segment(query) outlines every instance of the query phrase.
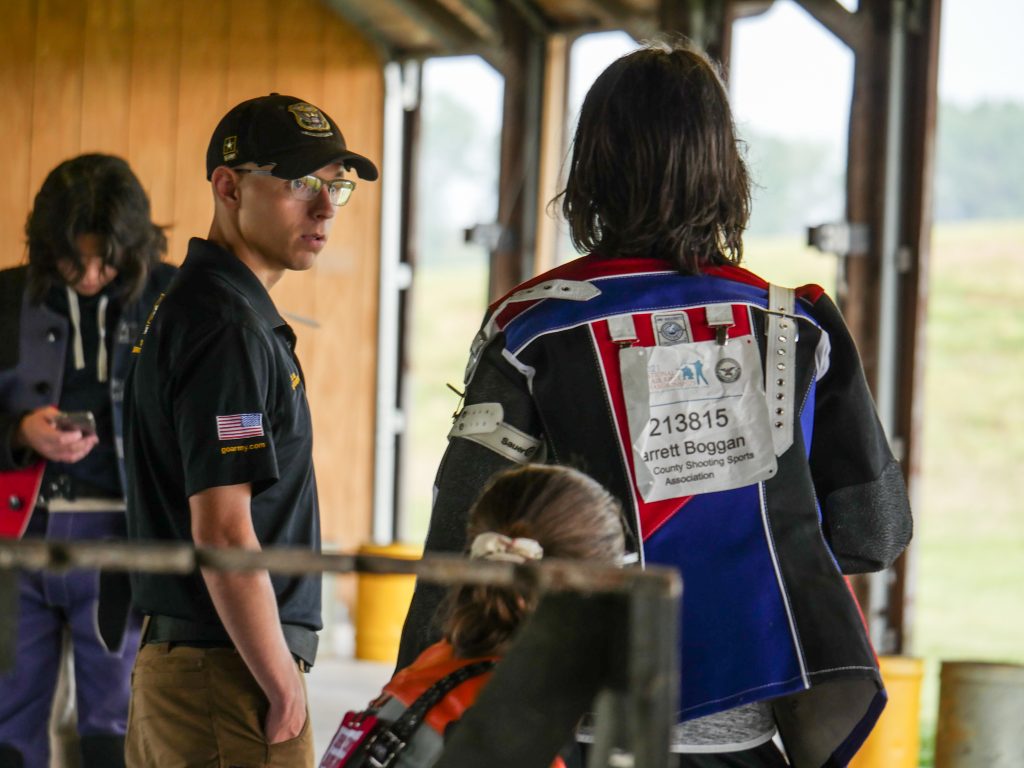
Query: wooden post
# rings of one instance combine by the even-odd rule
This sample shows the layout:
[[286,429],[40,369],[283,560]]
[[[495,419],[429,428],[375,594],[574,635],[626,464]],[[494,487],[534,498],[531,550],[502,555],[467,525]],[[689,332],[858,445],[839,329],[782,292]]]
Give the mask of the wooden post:
[[561,189],[563,164],[566,152],[566,118],[569,70],[568,63],[572,37],[560,34],[552,34],[548,39],[546,45],[540,143],[537,212],[536,216],[537,226],[536,245],[532,274],[539,274],[555,266],[558,252],[559,230],[556,216],[561,207],[557,206],[549,212],[547,207]]
[[[923,391],[926,351],[925,340],[933,207],[932,195],[934,171],[936,120],[938,101],[937,80],[941,17],[941,0],[921,0],[912,10],[908,22],[906,81],[908,98],[903,145],[904,185],[901,196],[903,203],[903,243],[905,256],[903,278],[899,287],[900,319],[897,359],[899,363],[894,424],[903,441],[902,463],[913,508],[919,511],[922,444],[923,399],[916,394]],[[889,624],[895,631],[895,648],[901,652],[908,646],[913,625],[915,549],[913,545],[897,563],[889,601]]]
[[[912,502],[918,497],[921,407],[914,396],[923,377],[923,335],[927,290],[927,266],[930,249],[932,161],[934,146],[940,6],[939,0],[862,0],[855,15],[846,11],[834,0],[799,0],[806,10],[848,44],[856,54],[848,145],[847,221],[867,224],[871,233],[867,253],[845,257],[841,263],[838,302],[860,352],[868,381],[876,395],[884,390],[881,415],[897,457],[901,462]],[[887,572],[855,580],[855,589],[866,615],[877,650],[882,653],[899,653],[905,645],[913,594],[907,568],[912,549]],[[896,308],[892,312],[885,307],[887,289],[895,296]],[[892,99],[892,88],[905,95],[900,99]],[[886,287],[886,273],[895,285]]]
[[498,219],[501,230],[499,242],[490,259],[489,296],[492,301],[506,293],[526,278],[532,271],[535,251],[539,192],[540,132],[543,92],[545,53],[545,36],[530,23],[511,2],[500,5],[500,26],[504,35],[502,53],[500,61],[505,80],[500,156]]

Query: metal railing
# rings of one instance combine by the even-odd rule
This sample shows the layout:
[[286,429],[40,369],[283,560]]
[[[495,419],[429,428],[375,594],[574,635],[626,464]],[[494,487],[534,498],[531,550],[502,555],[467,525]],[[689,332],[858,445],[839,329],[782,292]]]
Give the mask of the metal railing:
[[[677,570],[661,567],[617,569],[568,560],[518,564],[469,560],[461,556],[430,554],[417,562],[387,557],[278,548],[259,551],[197,548],[187,544],[26,540],[0,542],[0,616],[13,618],[17,612],[17,570],[60,571],[79,568],[189,575],[200,568],[241,571],[262,570],[294,575],[324,573],[411,574],[425,581],[446,586],[465,583],[539,589],[543,597],[533,617],[524,626],[478,700],[448,742],[437,768],[530,768],[547,768],[579,719],[596,706],[588,768],[668,768],[670,736],[678,698],[677,633],[682,584]],[[0,627],[0,671],[13,662],[18,622],[6,619]]]

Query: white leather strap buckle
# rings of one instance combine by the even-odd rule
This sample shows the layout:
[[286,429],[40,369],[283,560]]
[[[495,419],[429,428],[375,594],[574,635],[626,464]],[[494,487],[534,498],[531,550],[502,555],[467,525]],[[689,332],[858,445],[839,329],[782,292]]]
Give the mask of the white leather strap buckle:
[[577,301],[587,301],[601,294],[601,290],[590,282],[556,279],[540,283],[512,294],[494,310],[488,321],[475,337],[472,343],[469,359],[464,375],[464,383],[468,385],[474,374],[484,349],[494,334],[497,326],[497,319],[508,305],[519,302],[550,298]]
[[796,418],[795,385],[796,342],[798,335],[797,319],[794,314],[795,306],[795,294],[793,290],[770,284],[769,289],[766,334],[765,390],[767,399],[775,456],[780,456],[793,444],[793,431]]
[[634,319],[632,314],[611,316],[607,320],[610,337],[613,342],[621,346],[625,346],[635,344],[638,340]]
[[542,282],[514,293],[507,299],[506,303],[510,303],[548,298],[553,298],[577,301],[586,301],[600,295],[601,291],[590,282],[558,279]]
[[724,346],[728,343],[728,329],[735,324],[733,313],[733,309],[731,304],[713,304],[705,307],[705,318],[707,325],[715,331],[716,335],[716,341],[719,345]]
[[481,403],[463,407],[454,421],[452,428],[449,433],[449,437],[458,436],[466,436],[494,431],[503,418],[503,406],[499,403]]

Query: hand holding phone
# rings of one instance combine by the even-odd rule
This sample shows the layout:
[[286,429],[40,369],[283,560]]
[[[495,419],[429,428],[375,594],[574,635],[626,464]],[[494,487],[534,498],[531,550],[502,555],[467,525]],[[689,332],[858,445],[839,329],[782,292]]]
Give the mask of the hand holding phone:
[[54,419],[54,424],[58,430],[65,431],[80,431],[84,437],[96,434],[96,424],[94,416],[91,411],[77,411],[75,412],[61,412],[57,413]]
[[47,460],[74,463],[80,460],[94,448],[98,441],[94,416],[88,412],[64,414],[51,404],[35,409],[22,417],[14,436],[12,448],[29,448]]

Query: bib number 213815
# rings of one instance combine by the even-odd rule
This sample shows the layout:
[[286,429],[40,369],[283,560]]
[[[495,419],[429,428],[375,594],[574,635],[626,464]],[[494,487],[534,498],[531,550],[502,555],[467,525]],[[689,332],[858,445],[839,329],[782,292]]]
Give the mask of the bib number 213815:
[[752,336],[743,336],[724,346],[712,341],[652,347],[631,346],[620,349],[620,364],[638,487],[646,502],[742,487],[773,477],[778,466],[773,448],[760,354]]

